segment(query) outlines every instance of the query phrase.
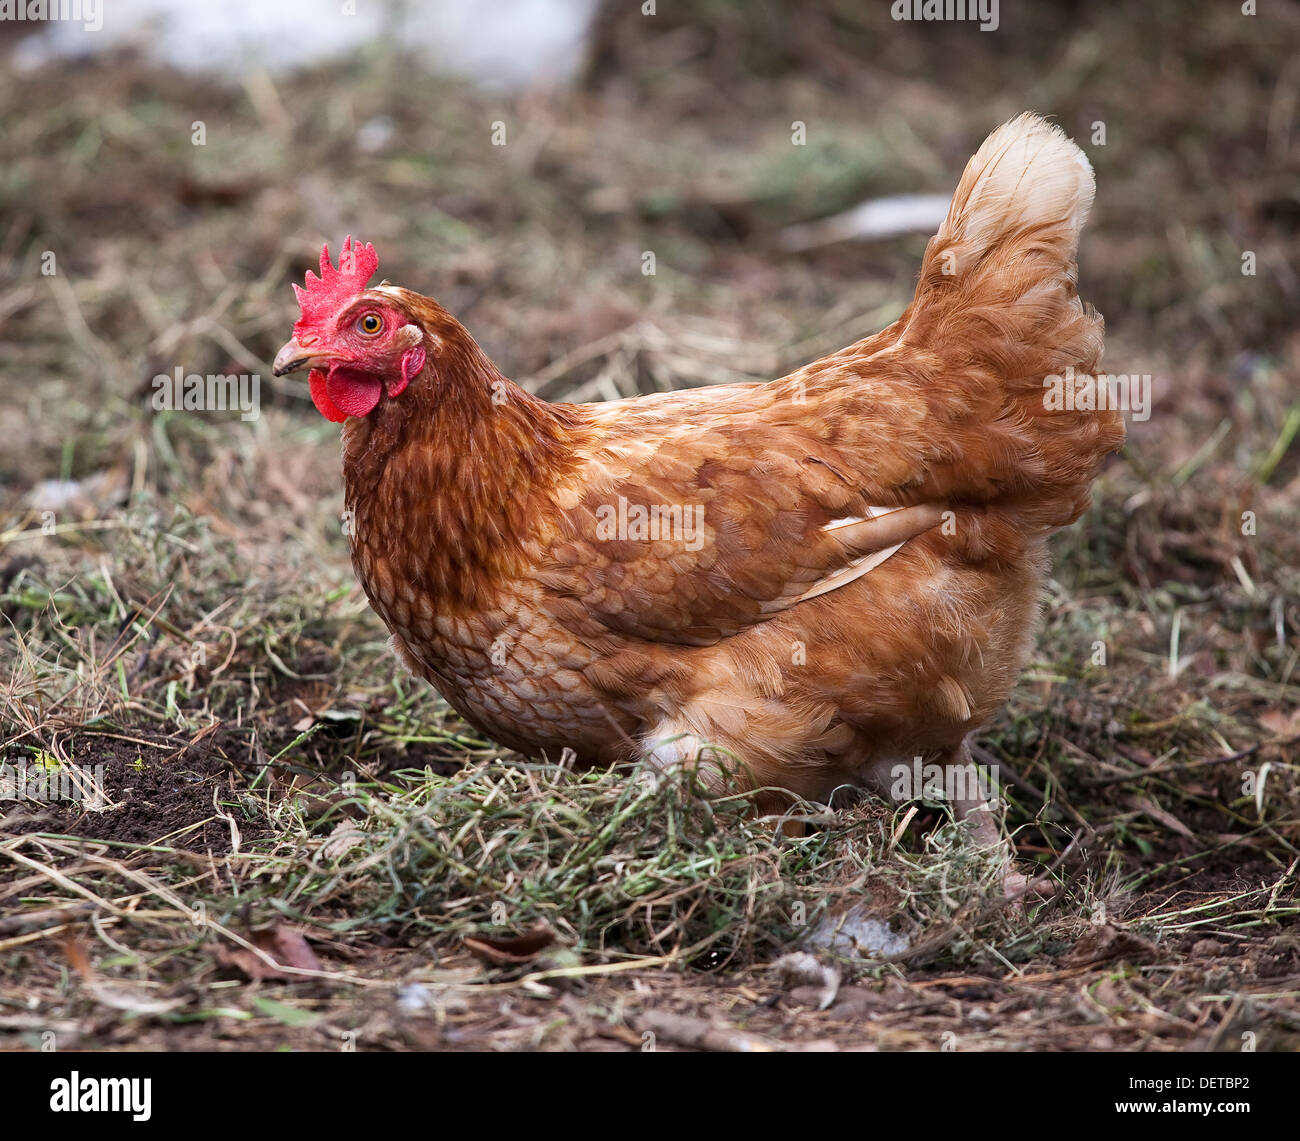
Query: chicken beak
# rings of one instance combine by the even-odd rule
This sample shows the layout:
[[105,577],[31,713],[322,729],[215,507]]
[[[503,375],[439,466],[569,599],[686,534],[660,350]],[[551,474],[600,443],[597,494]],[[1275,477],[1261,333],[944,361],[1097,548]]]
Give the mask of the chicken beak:
[[295,339],[291,339],[278,351],[273,364],[273,374],[277,377],[307,368],[315,368],[336,358],[336,354],[323,349],[303,346]]

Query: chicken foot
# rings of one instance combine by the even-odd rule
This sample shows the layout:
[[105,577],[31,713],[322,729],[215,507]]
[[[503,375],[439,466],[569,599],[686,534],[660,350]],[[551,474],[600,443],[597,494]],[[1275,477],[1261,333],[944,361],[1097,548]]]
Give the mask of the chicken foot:
[[[973,839],[983,848],[998,848],[1003,867],[1001,880],[1003,892],[1007,897],[1018,898],[1025,895],[1033,882],[1033,878],[1016,871],[1014,867],[1015,848],[1008,836],[1003,835],[988,799],[978,791],[978,781],[964,780],[957,784],[975,795],[954,798],[953,805],[956,818],[968,827]],[[976,773],[967,738],[963,738],[960,744],[943,757],[941,762],[946,768],[956,768],[972,775]],[[1051,895],[1051,885],[1034,884],[1034,894]]]

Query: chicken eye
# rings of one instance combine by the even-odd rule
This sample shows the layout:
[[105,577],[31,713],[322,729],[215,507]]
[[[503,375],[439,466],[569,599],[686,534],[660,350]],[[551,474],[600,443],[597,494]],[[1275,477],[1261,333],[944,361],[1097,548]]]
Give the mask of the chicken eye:
[[384,323],[381,317],[374,313],[369,313],[360,318],[356,326],[362,334],[373,336],[379,333],[384,328]]

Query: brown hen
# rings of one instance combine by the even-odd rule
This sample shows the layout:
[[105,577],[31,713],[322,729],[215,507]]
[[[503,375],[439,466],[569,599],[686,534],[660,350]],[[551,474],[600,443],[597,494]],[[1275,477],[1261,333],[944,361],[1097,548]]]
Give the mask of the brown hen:
[[[568,748],[587,764],[646,756],[668,766],[709,754],[732,758],[764,808],[780,803],[780,790],[823,801],[841,784],[890,783],[889,766],[915,759],[967,766],[966,736],[987,722],[1007,698],[1034,642],[1051,533],[1081,516],[1101,463],[1125,438],[1115,409],[1060,409],[1048,398],[1053,377],[1092,378],[1102,350],[1102,320],[1076,297],[1074,255],[1095,186],[1088,160],[1056,127],[1027,114],[995,130],[966,168],[944,225],[928,245],[913,303],[891,327],[771,383],[720,386],[592,405],[546,404],[504,378],[453,316],[427,297],[385,284],[364,288],[377,267],[373,248],[348,242],[337,270],[327,260],[299,293],[304,315],[275,361],[277,374],[308,366],[318,408],[343,424],[343,460],[354,567],[404,666],[430,683],[471,723],[504,746],[557,758]],[[977,796],[963,796],[957,809],[994,838]]]

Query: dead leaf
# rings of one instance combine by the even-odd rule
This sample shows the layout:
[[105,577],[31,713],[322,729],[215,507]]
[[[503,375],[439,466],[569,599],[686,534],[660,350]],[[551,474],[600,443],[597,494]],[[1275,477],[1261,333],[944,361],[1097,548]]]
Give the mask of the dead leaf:
[[539,924],[529,931],[517,936],[496,937],[488,936],[468,936],[463,939],[464,947],[477,958],[493,966],[517,965],[531,962],[537,955],[555,942],[555,933],[545,924]]
[[355,847],[365,842],[366,834],[349,820],[340,820],[320,847],[321,859],[332,860],[339,858]]
[[1132,959],[1152,957],[1158,953],[1155,945],[1139,936],[1110,924],[1101,924],[1093,927],[1078,940],[1074,947],[1061,958],[1061,963],[1066,966],[1079,966],[1095,964],[1121,958]]
[[[301,932],[282,926],[257,930],[249,936],[249,942],[272,959],[280,966],[304,970],[320,971],[324,968]],[[278,969],[248,948],[217,946],[215,956],[221,965],[238,971],[251,981],[271,979],[291,979],[300,976]]]
[[1285,713],[1279,709],[1264,711],[1258,717],[1259,723],[1277,739],[1288,739],[1293,737],[1300,736],[1300,708]]

